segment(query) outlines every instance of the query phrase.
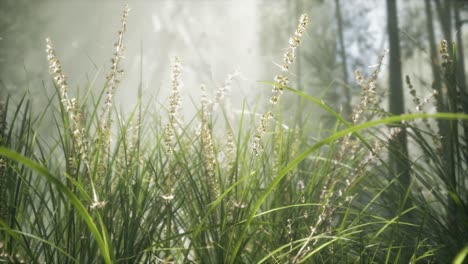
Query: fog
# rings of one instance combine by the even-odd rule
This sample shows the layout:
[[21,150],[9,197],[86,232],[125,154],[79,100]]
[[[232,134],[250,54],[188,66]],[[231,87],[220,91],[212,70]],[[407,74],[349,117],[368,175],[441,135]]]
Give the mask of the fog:
[[[117,104],[129,110],[137,101],[137,91],[141,80],[144,95],[154,96],[161,103],[165,102],[170,90],[170,79],[171,61],[176,55],[182,61],[182,78],[184,85],[182,89],[184,106],[190,108],[191,99],[198,100],[201,82],[206,84],[210,94],[223,83],[228,74],[239,70],[240,74],[233,85],[233,95],[238,102],[265,89],[258,88],[258,80],[272,79],[272,73],[267,73],[273,66],[273,55],[280,56],[281,54],[264,55],[259,45],[258,6],[257,1],[244,0],[240,1],[138,1],[129,4],[130,10],[127,31],[123,38],[126,48],[122,67],[125,71],[121,85],[116,92]],[[124,1],[42,1],[41,5],[34,3],[34,10],[27,6],[20,10],[15,10],[20,17],[17,21],[5,21],[10,33],[2,35],[2,43],[15,57],[3,56],[2,87],[7,89],[9,93],[18,94],[26,88],[33,94],[52,93],[45,51],[45,38],[50,37],[59,58],[67,75],[71,94],[87,88],[90,81],[97,77],[94,89],[101,90],[105,75],[110,71],[110,62],[119,30]],[[44,80],[47,88],[41,87]]]
[[[117,105],[128,111],[138,102],[138,88],[141,84],[145,100],[155,100],[159,106],[166,104],[170,88],[171,61],[176,55],[182,62],[183,106],[188,113],[192,112],[200,97],[200,84],[205,84],[209,94],[213,95],[229,74],[237,71],[241,74],[234,80],[232,94],[235,108],[240,109],[245,98],[249,109],[267,103],[271,87],[258,81],[271,80],[279,72],[283,54],[288,45],[289,36],[293,35],[300,13],[308,13],[312,19],[297,54],[297,60],[291,71],[291,86],[323,99],[338,111],[349,98],[344,97],[344,90],[349,89],[355,102],[360,93],[360,89],[353,77],[354,70],[359,69],[369,76],[383,49],[388,49],[385,20],[386,10],[383,2],[363,0],[341,3],[347,64],[343,65],[337,34],[337,17],[334,1],[321,1],[209,0],[193,1],[189,0],[161,1],[133,1],[129,3],[130,11],[127,31],[123,39],[126,49],[122,67],[126,72],[116,93]],[[0,90],[5,93],[20,95],[26,90],[35,96],[35,104],[40,105],[54,93],[45,52],[45,38],[50,37],[67,76],[71,93],[83,93],[92,82],[94,91],[100,91],[109,70],[125,1],[60,1],[42,0],[33,2],[22,0],[1,0],[0,58],[2,67],[0,71]],[[432,81],[429,69],[430,61],[425,32],[424,1],[401,2],[399,8],[401,43],[403,54],[403,73],[416,75],[426,87]],[[284,109],[292,108],[296,101],[297,96],[287,94]],[[386,64],[385,60],[381,81],[386,82]],[[440,30],[436,32],[437,39],[443,39]],[[350,77],[344,79],[343,68]],[[266,100],[257,100],[263,95]]]

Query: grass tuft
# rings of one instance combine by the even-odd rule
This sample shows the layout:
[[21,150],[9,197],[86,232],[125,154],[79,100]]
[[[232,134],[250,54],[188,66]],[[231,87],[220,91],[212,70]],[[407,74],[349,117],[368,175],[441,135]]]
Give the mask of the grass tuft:
[[[122,61],[129,8],[125,5],[107,79],[102,85],[91,84],[89,93],[72,98],[66,75],[51,40],[46,39],[46,52],[55,91],[54,95],[42,109],[32,109],[28,92],[19,98],[0,98],[0,262],[53,263],[354,263],[442,262],[453,259],[455,263],[462,263],[467,255],[468,192],[466,183],[468,119],[454,75],[453,64],[458,58],[445,41],[441,43],[442,71],[446,93],[434,92],[421,98],[408,75],[406,82],[415,107],[406,114],[392,116],[381,107],[377,82],[387,50],[378,59],[376,70],[367,79],[357,70],[354,77],[361,88],[361,97],[349,118],[343,117],[320,99],[289,86],[290,71],[310,19],[303,14],[285,52],[280,73],[266,83],[274,87],[264,113],[251,112],[244,104],[235,119],[229,97],[233,80],[239,75],[237,71],[229,75],[211,99],[205,85],[201,85],[201,102],[193,116],[182,119],[180,113],[183,79],[181,61],[176,57],[173,61],[167,111],[151,112],[152,104],[143,105],[141,96],[131,113],[121,114],[114,105],[114,96],[123,77]],[[299,126],[290,125],[281,112],[280,97],[286,91],[328,113],[334,119],[334,126],[325,129],[312,118]],[[398,176],[389,165],[388,158],[394,149],[392,143],[403,128],[408,132],[412,151],[408,156],[398,155],[411,164],[411,184],[401,189]],[[44,115],[53,115],[53,124],[44,135]],[[425,109],[432,100],[437,107],[437,112]]]

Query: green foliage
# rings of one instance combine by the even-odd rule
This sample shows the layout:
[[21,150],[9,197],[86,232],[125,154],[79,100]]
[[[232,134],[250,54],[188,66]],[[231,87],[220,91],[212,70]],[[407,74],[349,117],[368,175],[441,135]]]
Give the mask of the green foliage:
[[[287,127],[280,104],[274,106],[273,128],[268,128],[257,143],[262,143],[263,151],[253,152],[251,146],[258,122],[256,115],[243,108],[235,124],[221,96],[211,101],[205,95],[197,112],[187,124],[177,118],[178,98],[178,79],[182,73],[176,59],[173,68],[173,84],[168,111],[151,112],[152,104],[142,105],[142,98],[130,114],[119,113],[112,105],[112,95],[118,85],[119,61],[126,16],[124,12],[117,50],[107,83],[90,89],[102,89],[95,98],[92,91],[76,99],[68,98],[65,77],[49,39],[48,44],[49,63],[54,74],[57,93],[39,112],[30,108],[28,93],[14,103],[9,97],[1,104],[0,189],[0,225],[1,261],[36,263],[191,263],[363,263],[436,262],[456,258],[455,263],[461,263],[466,254],[467,191],[463,173],[466,169],[466,146],[463,131],[468,115],[458,110],[428,114],[421,111],[397,116],[390,115],[377,107],[372,88],[380,68],[367,80],[359,75],[364,93],[349,122],[321,100],[280,83],[264,82],[274,86],[277,98],[283,91],[296,95],[335,119],[334,127],[326,129],[311,121],[300,128]],[[413,140],[412,146],[420,151],[400,158],[410,160],[413,180],[408,188],[402,188],[398,176],[385,161],[392,148],[388,143],[405,128]],[[448,159],[440,149],[449,147],[438,141],[441,131],[435,131],[421,121],[449,122],[459,128],[458,132],[451,131],[450,148],[456,150],[455,157]],[[54,116],[56,131],[49,136],[41,134],[45,114]],[[454,175],[447,175],[447,166],[451,166]],[[455,227],[453,219],[463,219]],[[448,101],[453,110],[458,108]],[[454,251],[446,251],[455,245]]]

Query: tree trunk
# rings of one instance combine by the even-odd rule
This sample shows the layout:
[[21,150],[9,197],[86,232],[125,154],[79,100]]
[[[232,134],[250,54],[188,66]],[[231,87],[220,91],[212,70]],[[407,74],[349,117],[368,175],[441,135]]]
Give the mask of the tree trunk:
[[450,47],[452,46],[451,27],[451,0],[445,0],[443,4],[441,4],[439,0],[435,0],[435,4],[441,25],[444,37],[447,41],[448,42],[448,46]]
[[[457,46],[457,55],[456,66],[457,84],[459,91],[459,101],[464,114],[468,114],[468,93],[466,81],[465,71],[463,43],[462,32],[462,21],[460,17],[460,10],[462,3],[455,2],[454,15],[455,19],[455,23]],[[468,123],[465,119],[463,122],[463,127],[465,139],[465,146],[468,146]],[[468,150],[466,148],[462,151],[466,160],[468,160]],[[456,7],[460,4],[460,8]]]
[[[405,110],[401,64],[400,45],[398,24],[396,0],[387,0],[387,22],[389,38],[390,55],[389,76],[389,90],[390,94],[389,103],[389,112],[396,115],[404,114]],[[406,131],[403,127],[395,140],[394,148],[390,156],[390,164],[399,178],[400,185],[405,192],[410,185],[410,176],[408,156],[407,141]]]
[[[405,110],[401,61],[397,9],[397,0],[387,0],[387,22],[390,52],[389,71],[389,110],[391,114],[398,115],[403,114]],[[407,144],[407,137],[405,128],[401,126],[401,131],[390,143],[389,163],[393,173],[398,177],[399,186],[397,186],[395,196],[397,199],[399,210],[405,210],[411,207],[411,200],[406,200],[406,195],[411,185],[410,168]],[[410,249],[414,246],[412,238],[407,236],[404,225],[398,227],[401,235],[401,242],[403,246],[401,250],[401,263],[408,263],[411,258],[412,253]],[[414,220],[411,214],[408,213],[400,217],[400,221],[405,222],[413,222]]]
[[347,70],[348,70],[346,54],[346,50],[344,42],[343,25],[340,0],[335,0],[336,11],[337,21],[338,36],[340,48],[340,54],[342,62],[343,76],[343,81],[342,85],[345,98],[346,102],[344,104],[343,115],[349,120],[350,115],[352,110],[351,109],[351,96]]
[[[433,89],[437,91],[437,110],[441,112],[445,112],[444,105],[444,101],[441,86],[441,74],[439,65],[440,65],[439,58],[438,60],[439,55],[437,50],[435,34],[434,35],[433,17],[432,13],[431,0],[425,0],[425,7],[426,19],[428,35],[428,40],[430,51],[431,68],[434,80],[433,85]],[[439,121],[439,130],[441,130],[442,126]]]

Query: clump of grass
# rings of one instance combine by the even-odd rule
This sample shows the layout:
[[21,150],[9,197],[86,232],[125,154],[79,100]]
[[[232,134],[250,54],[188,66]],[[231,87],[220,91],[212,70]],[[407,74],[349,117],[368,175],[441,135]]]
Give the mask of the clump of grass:
[[[230,118],[229,89],[238,73],[230,74],[210,99],[207,86],[201,85],[202,99],[197,111],[187,124],[178,118],[181,99],[182,67],[178,57],[173,60],[171,86],[167,113],[151,113],[151,104],[143,108],[140,102],[130,114],[118,113],[113,106],[113,99],[123,75],[120,65],[124,50],[124,39],[129,9],[125,6],[107,80],[101,87],[89,87],[100,91],[98,98],[84,96],[71,98],[66,76],[51,41],[46,42],[47,57],[56,90],[57,108],[51,100],[37,116],[32,113],[26,95],[12,106],[7,99],[0,109],[0,249],[3,259],[11,261],[66,263],[124,262],[133,263],[318,263],[426,261],[437,260],[444,231],[450,230],[453,237],[446,245],[463,244],[463,224],[452,227],[453,219],[449,214],[455,211],[457,216],[466,217],[463,172],[466,162],[460,143],[444,141],[443,135],[451,135],[453,140],[463,140],[458,132],[433,131],[427,121],[430,116],[460,121],[468,119],[448,102],[452,113],[426,114],[422,109],[432,96],[420,101],[409,78],[407,82],[416,107],[416,113],[391,117],[380,107],[376,85],[386,52],[380,58],[376,69],[367,79],[357,70],[356,79],[362,90],[361,99],[355,108],[349,122],[318,99],[289,87],[289,71],[309,20],[307,15],[303,15],[284,55],[280,74],[275,75],[271,97],[259,124],[253,122],[247,109],[241,109],[238,124]],[[394,175],[387,164],[389,142],[398,135],[400,127],[394,127],[389,131],[383,126],[402,122],[430,162],[412,159],[415,182],[403,195],[413,203],[409,209],[404,206],[405,201],[394,199],[398,175]],[[327,111],[337,120],[332,130],[312,137],[310,131],[318,126],[303,124],[301,128],[284,125],[279,105],[283,91],[292,92]],[[53,113],[57,138],[47,142],[38,132],[45,113]],[[446,64],[447,87],[451,89],[450,58],[443,54]],[[443,156],[449,146],[457,150],[454,160]],[[444,169],[453,164],[456,186]],[[411,213],[421,216],[422,221],[403,218]],[[428,137],[441,140],[436,147],[428,143]],[[424,129],[411,121],[420,118],[424,121]],[[214,128],[220,121],[224,130],[217,134]],[[428,201],[427,188],[436,202]],[[268,131],[274,116],[275,128]],[[438,190],[434,183],[443,184],[444,188]],[[444,100],[454,99],[450,94]]]
[[[420,227],[420,231],[416,235],[426,237],[426,243],[433,246],[437,250],[434,256],[436,262],[453,259],[466,243],[466,221],[468,214],[466,207],[468,199],[466,195],[467,190],[464,178],[467,161],[466,148],[466,119],[442,120],[436,120],[437,130],[432,125],[427,119],[423,118],[422,123],[412,122],[407,123],[409,134],[421,158],[414,161],[414,175],[416,189],[412,194],[412,201],[420,207],[421,213],[426,219]],[[443,89],[439,92],[435,90],[424,98],[418,97],[409,77],[407,77],[407,85],[413,98],[416,112],[425,112],[424,106],[432,100],[436,110],[462,114],[466,115],[463,109],[463,101],[459,99],[462,92],[455,81],[454,63],[458,59],[445,40],[440,42],[440,49]]]
[[[99,199],[99,195],[97,191],[101,186],[101,180],[106,172],[106,160],[108,156],[110,145],[112,119],[111,114],[112,103],[115,90],[120,82],[119,76],[124,72],[120,67],[120,61],[123,56],[124,49],[123,38],[126,28],[128,14],[129,10],[127,5],[124,9],[121,21],[121,28],[118,33],[118,40],[115,44],[115,52],[112,60],[111,71],[107,77],[107,81],[105,85],[106,92],[106,96],[103,109],[98,120],[99,124],[96,128],[96,135],[94,141],[99,148],[94,149],[90,149],[89,140],[91,139],[90,132],[84,125],[83,115],[78,98],[70,98],[68,94],[68,89],[67,77],[63,70],[60,62],[55,53],[52,42],[48,37],[46,40],[46,51],[49,64],[49,68],[55,83],[59,90],[59,98],[63,108],[68,117],[65,125],[68,125],[73,146],[72,148],[73,152],[71,159],[73,169],[77,167],[77,163],[83,163],[85,171],[89,176],[88,178],[92,192],[93,201],[91,207],[94,208],[101,208],[107,203]],[[90,160],[95,152],[97,159]],[[94,167],[98,170],[93,169]]]
[[[302,262],[311,257],[314,252],[313,248],[321,247],[321,243],[328,244],[333,252],[333,246],[337,241],[331,236],[338,231],[334,229],[335,224],[333,222],[335,218],[340,218],[340,210],[346,205],[350,207],[358,193],[354,193],[350,190],[364,177],[370,173],[368,170],[376,166],[381,159],[381,156],[385,146],[398,135],[400,129],[396,128],[390,132],[386,139],[377,139],[372,143],[362,135],[354,133],[348,133],[340,142],[340,146],[336,151],[332,149],[329,153],[334,156],[333,159],[324,159],[328,167],[326,170],[327,177],[323,179],[323,184],[319,195],[319,199],[322,203],[319,213],[315,214],[315,222],[309,226],[309,235],[297,242],[296,250],[292,257],[292,262],[297,263]],[[362,87],[361,100],[352,111],[351,120],[353,125],[359,124],[360,118],[366,111],[381,111],[376,102],[376,91],[375,83],[382,66],[384,57],[388,50],[380,58],[376,69],[367,81],[358,70],[355,74],[358,84]],[[366,121],[370,120],[376,115],[371,112],[367,117]],[[330,235],[330,240],[321,237],[324,233]],[[362,150],[367,148],[368,155]],[[340,223],[344,226],[345,222]]]

